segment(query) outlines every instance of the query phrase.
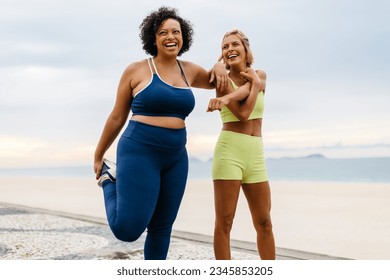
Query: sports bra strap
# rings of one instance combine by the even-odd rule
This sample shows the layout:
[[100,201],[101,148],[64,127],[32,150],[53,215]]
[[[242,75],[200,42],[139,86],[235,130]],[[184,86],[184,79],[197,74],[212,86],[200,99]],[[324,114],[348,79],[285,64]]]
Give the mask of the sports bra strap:
[[[150,59],[147,59],[150,70],[152,74],[153,74],[157,73],[156,66],[155,68],[154,62],[152,58],[148,58]],[[152,61],[152,64],[149,62]]]
[[190,86],[187,80],[183,70],[179,61],[178,59],[177,61],[178,65],[180,69],[182,75],[184,79],[186,84],[187,84],[188,87],[190,87]]

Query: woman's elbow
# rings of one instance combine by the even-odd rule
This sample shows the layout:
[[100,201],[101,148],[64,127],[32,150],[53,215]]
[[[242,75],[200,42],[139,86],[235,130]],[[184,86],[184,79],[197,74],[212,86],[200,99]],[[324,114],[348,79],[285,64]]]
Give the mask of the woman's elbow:
[[123,127],[123,126],[127,120],[127,116],[118,114],[111,114],[108,119],[111,125],[115,126],[116,127]]
[[238,119],[242,122],[247,122],[249,120],[250,114],[246,113],[242,113],[244,114],[240,114],[238,117]]

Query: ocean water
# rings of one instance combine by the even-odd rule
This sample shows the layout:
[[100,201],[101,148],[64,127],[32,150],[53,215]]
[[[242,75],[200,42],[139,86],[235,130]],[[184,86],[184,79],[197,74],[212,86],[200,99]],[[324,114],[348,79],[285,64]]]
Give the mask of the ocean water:
[[[390,158],[366,158],[332,159],[325,158],[321,156],[315,155],[303,158],[292,158],[266,159],[268,175],[270,181],[278,180],[279,181],[318,181],[341,182],[390,182]],[[211,178],[211,161],[207,162],[202,162],[198,160],[192,160],[190,163],[190,178]]]
[[[325,158],[321,156],[311,156],[303,158],[292,158],[266,159],[269,181],[317,181],[340,182],[390,182],[390,158],[366,158],[332,159]],[[0,169],[0,176],[16,176],[51,177],[82,177],[80,178],[94,177],[92,166],[71,166],[67,167],[26,168]],[[211,179],[211,160],[207,162],[192,158],[190,161],[189,179]]]
[[372,158],[350,159],[337,159],[315,158],[297,158],[295,159],[269,159],[267,162],[270,178],[276,180],[326,181],[343,182],[390,182],[390,158]]

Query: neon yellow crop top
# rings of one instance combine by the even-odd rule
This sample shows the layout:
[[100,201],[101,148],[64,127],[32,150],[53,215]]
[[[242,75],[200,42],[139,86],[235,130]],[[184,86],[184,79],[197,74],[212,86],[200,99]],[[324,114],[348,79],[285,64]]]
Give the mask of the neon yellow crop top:
[[[257,97],[256,102],[256,103],[252,112],[249,117],[249,120],[255,119],[259,119],[263,117],[264,105],[264,92],[260,91]],[[223,105],[223,106],[220,112],[220,115],[223,123],[240,121],[230,110],[227,106]],[[230,80],[234,89],[238,88],[235,83],[231,80]]]

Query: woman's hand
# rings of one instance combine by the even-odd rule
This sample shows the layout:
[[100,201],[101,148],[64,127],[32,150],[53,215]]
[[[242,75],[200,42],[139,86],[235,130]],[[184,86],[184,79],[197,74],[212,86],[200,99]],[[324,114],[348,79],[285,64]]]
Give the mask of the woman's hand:
[[223,96],[224,97],[214,98],[210,99],[209,104],[207,110],[207,112],[212,112],[215,110],[217,110],[221,111],[223,105],[227,106],[230,100],[227,97]]
[[258,89],[258,91],[263,91],[265,90],[266,76],[264,72],[260,70],[257,70],[257,71],[252,68],[248,68],[244,71],[240,72],[240,73],[247,81],[251,83],[251,85],[257,87]]
[[217,62],[211,70],[210,81],[208,82],[215,84],[217,89],[222,92],[227,88],[228,84],[228,74],[225,65],[221,62]]
[[261,84],[261,81],[255,70],[252,68],[247,68],[245,71],[241,71],[240,74],[248,81],[253,85],[254,84]]
[[97,181],[100,177],[101,172],[103,164],[103,159],[98,160],[96,159],[95,158],[94,165],[94,170],[96,178]]

